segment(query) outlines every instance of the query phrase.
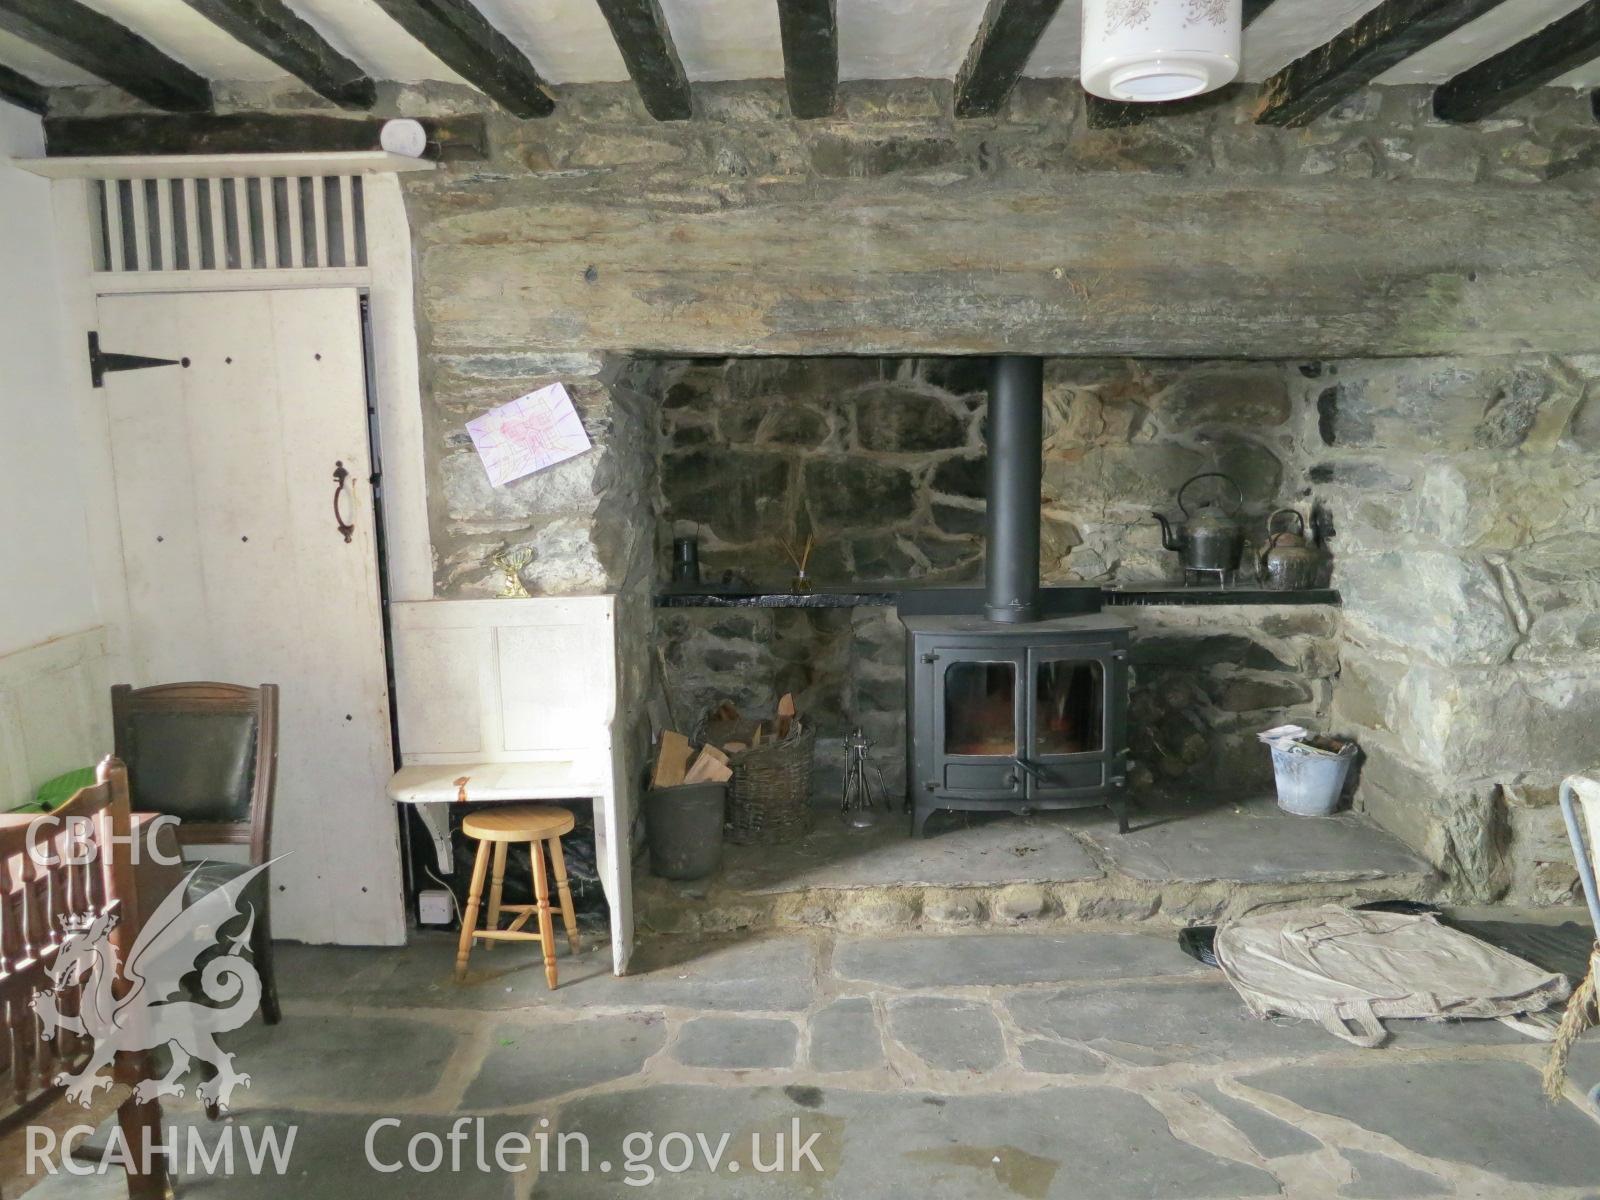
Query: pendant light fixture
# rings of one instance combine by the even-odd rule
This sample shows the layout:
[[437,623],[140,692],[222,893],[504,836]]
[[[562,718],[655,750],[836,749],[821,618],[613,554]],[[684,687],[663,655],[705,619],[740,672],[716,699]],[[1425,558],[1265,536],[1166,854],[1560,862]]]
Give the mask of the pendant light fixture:
[[1104,99],[1127,102],[1154,102],[1178,100],[1213,90],[1233,81],[1239,70],[1241,38],[1241,0],[1083,0],[1080,80],[1085,90]]

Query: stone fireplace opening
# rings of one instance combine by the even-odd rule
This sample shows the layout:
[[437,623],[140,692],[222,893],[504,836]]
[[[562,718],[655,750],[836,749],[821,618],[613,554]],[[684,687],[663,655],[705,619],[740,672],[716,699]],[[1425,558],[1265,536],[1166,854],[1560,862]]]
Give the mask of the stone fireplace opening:
[[[907,682],[905,623],[910,618],[981,616],[1010,602],[985,589],[994,495],[988,450],[991,362],[986,358],[771,358],[656,361],[647,390],[658,399],[657,640],[667,658],[677,711],[698,714],[724,697],[758,712],[789,690],[820,721],[819,792],[828,793],[837,774],[839,740],[858,725],[873,739],[893,793],[906,794]],[[1108,612],[1134,629],[1132,719],[1135,792],[1176,781],[1204,792],[1258,789],[1266,783],[1252,734],[1278,718],[1327,721],[1338,634],[1336,592],[1271,597],[1245,586],[1222,598],[1213,587],[1171,594],[1182,577],[1150,513],[1170,507],[1178,486],[1199,469],[1224,469],[1246,489],[1252,531],[1276,507],[1306,499],[1304,473],[1288,447],[1297,418],[1283,364],[1055,359],[1043,361],[1033,473],[1020,476],[1007,514],[1026,513],[1031,523],[1006,544],[1037,545],[1022,575],[1036,594],[1040,618]],[[695,588],[671,584],[670,541],[685,532],[699,537],[702,583]],[[783,551],[813,537],[811,595],[789,595],[793,567]]]
[[[1325,726],[1330,714],[1339,627],[1336,591],[1268,595],[1255,587],[1187,588],[1152,516],[1197,469],[1223,469],[1240,480],[1254,521],[1303,496],[1290,451],[1295,414],[1284,364],[1046,360],[892,358],[657,360],[643,387],[659,401],[656,634],[674,712],[694,716],[724,700],[758,713],[789,691],[816,726],[818,832],[797,848],[741,848],[718,886],[754,890],[781,908],[820,882],[835,915],[881,887],[936,882],[961,894],[1021,888],[1098,890],[1105,874],[1095,846],[1127,829],[1131,794],[1155,824],[1222,814],[1271,794],[1255,731],[1290,718]],[[871,835],[842,836],[835,827],[844,737],[858,727],[871,738],[898,818]],[[1405,873],[1426,868],[1403,852],[1372,867],[1359,846],[1338,846],[1333,869]],[[700,582],[672,581],[673,542],[689,535],[699,540]],[[795,592],[790,550],[812,540],[811,590]],[[649,885],[644,906],[670,908],[671,886]],[[916,850],[910,836],[928,832],[937,850]],[[1001,899],[971,900],[988,915]],[[1254,827],[1214,834],[1220,844]]]
[[[583,468],[599,508],[544,514],[530,537],[545,577],[564,560],[566,530],[588,527],[594,557],[648,540],[653,559],[629,557],[625,586],[651,598],[627,633],[637,680],[658,674],[683,725],[725,698],[748,712],[769,712],[786,691],[817,725],[816,842],[758,855],[740,850],[704,892],[722,897],[714,917],[684,889],[641,878],[641,914],[662,928],[757,922],[788,912],[849,924],[891,891],[895,920],[998,919],[1006,889],[1042,889],[1042,912],[1200,918],[1267,897],[1427,894],[1559,902],[1572,893],[1553,790],[1593,718],[1592,561],[1594,390],[1600,361],[1578,354],[1324,360],[1045,358],[1037,509],[1042,618],[1077,594],[1128,627],[1126,775],[1132,830],[1121,836],[1102,807],[1024,818],[941,808],[927,818],[928,841],[914,849],[907,819],[854,839],[835,828],[845,736],[862,728],[894,798],[911,796],[917,773],[909,759],[907,624],[985,612],[989,360],[975,357],[597,357],[592,382],[573,386],[601,455]],[[1245,493],[1246,575],[1274,510],[1294,505],[1325,537],[1331,585],[1299,593],[1264,593],[1248,578],[1229,588],[1186,586],[1152,513],[1174,514],[1177,488],[1200,470],[1225,471]],[[1273,811],[1270,761],[1256,733],[1287,721],[1356,738],[1363,756],[1345,814],[1333,821],[1283,824]],[[699,535],[701,584],[671,582],[673,535]],[[811,593],[792,594],[789,548],[811,536]],[[466,572],[482,552],[467,543],[440,570]],[[986,669],[972,696],[1004,690]]]

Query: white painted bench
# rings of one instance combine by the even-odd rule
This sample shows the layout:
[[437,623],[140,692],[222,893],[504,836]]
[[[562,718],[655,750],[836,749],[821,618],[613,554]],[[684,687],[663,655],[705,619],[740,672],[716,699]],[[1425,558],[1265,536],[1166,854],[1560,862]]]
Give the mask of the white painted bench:
[[412,805],[429,830],[442,871],[452,870],[448,805],[465,802],[587,801],[593,804],[597,864],[610,910],[614,970],[623,973],[633,940],[626,795],[612,733],[618,690],[613,596],[399,602],[391,606],[401,767],[387,786],[390,799]]

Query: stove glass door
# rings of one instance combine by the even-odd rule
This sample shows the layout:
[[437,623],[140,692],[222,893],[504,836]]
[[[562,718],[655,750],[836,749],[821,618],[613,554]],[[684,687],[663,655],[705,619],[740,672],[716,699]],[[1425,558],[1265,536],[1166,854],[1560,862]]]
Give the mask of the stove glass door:
[[943,752],[948,756],[1004,756],[1009,758],[1017,754],[1017,680],[1019,663],[1012,661],[959,661],[950,663],[944,674]]
[[1102,752],[1105,747],[1105,699],[1104,668],[1100,660],[1062,659],[1037,659],[1034,677],[1034,743],[1031,757],[1045,757]]
[[1029,653],[1027,684],[1029,707],[1026,726],[1029,798],[1045,801],[1098,792],[1106,786],[1110,761],[1108,705],[1117,667],[1109,644],[1081,644],[1038,647]]

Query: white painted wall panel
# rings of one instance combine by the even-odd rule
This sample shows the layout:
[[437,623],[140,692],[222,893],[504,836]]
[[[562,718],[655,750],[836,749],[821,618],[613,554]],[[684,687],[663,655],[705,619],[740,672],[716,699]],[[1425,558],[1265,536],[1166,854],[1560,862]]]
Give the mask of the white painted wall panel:
[[283,70],[232,37],[181,0],[82,0],[86,5],[107,15],[146,39],[164,52],[210,79],[249,81],[267,81],[284,77]]
[[477,0],[478,10],[526,54],[544,78],[554,83],[577,82],[619,81],[628,79],[626,67],[613,37],[597,5],[590,0]]
[[0,62],[44,86],[66,86],[98,83],[95,77],[77,67],[33,46],[9,32],[0,31]]
[[691,80],[712,80],[781,78],[785,75],[776,3],[747,3],[730,5],[710,0],[660,0],[686,73]]
[[907,78],[952,78],[974,37],[987,0],[838,0],[841,78],[848,79]]
[[39,784],[59,774],[93,764],[112,749],[108,692],[112,671],[104,630],[96,627],[0,657],[0,812],[30,799]]
[[1082,7],[1081,0],[1065,0],[1042,36],[1031,58],[1024,74],[1034,77],[1078,77],[1081,48]]
[[290,6],[341,52],[360,64],[375,78],[385,80],[462,82],[461,77],[413,38],[372,0],[291,0]]
[[0,444],[0,608],[0,656],[99,624],[89,562],[87,523],[79,477],[72,372],[86,370],[84,349],[66,337],[66,318],[48,182],[11,166],[8,159],[42,154],[40,123],[35,116],[0,102],[0,205],[5,231],[0,237]]

